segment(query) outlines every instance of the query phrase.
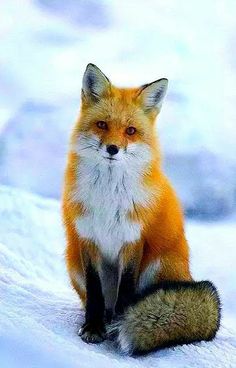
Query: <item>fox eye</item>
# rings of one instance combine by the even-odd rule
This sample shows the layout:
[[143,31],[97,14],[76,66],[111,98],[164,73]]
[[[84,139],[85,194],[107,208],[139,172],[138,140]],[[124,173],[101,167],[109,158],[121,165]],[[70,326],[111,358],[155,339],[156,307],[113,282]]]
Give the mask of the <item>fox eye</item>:
[[98,121],[96,124],[98,128],[105,130],[108,128],[107,123],[104,121]]
[[126,129],[126,133],[129,135],[131,135],[135,134],[136,130],[136,128],[131,126]]

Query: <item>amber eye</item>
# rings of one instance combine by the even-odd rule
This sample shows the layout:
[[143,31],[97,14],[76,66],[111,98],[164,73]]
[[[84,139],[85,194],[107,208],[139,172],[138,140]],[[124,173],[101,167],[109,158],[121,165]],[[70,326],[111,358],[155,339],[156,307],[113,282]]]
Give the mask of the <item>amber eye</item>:
[[96,124],[98,128],[105,130],[108,128],[107,123],[104,121],[98,121]]
[[135,134],[136,130],[136,128],[131,126],[126,129],[126,133],[129,135],[131,135]]

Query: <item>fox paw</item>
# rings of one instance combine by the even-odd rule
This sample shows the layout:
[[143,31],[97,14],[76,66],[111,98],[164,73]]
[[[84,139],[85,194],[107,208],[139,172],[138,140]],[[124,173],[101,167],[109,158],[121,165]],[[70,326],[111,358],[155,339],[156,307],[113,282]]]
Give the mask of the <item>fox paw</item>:
[[105,327],[101,325],[101,326],[89,323],[84,323],[82,327],[81,327],[79,331],[79,335],[84,342],[89,343],[100,343],[105,340],[106,334]]

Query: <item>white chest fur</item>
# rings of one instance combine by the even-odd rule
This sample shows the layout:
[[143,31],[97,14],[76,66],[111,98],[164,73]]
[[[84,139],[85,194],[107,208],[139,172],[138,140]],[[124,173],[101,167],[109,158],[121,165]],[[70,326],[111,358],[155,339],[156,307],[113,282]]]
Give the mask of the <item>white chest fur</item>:
[[85,214],[76,220],[76,227],[80,236],[94,241],[104,256],[108,259],[112,261],[116,259],[121,248],[126,243],[135,242],[140,238],[141,230],[141,226],[139,222],[132,221],[128,216],[128,212],[134,210],[134,206],[140,204],[145,205],[148,200],[148,194],[141,183],[141,174],[140,172],[118,164],[114,165],[106,162],[98,162],[82,159],[79,165],[78,172],[78,191],[74,195],[74,199],[83,203],[86,209]]

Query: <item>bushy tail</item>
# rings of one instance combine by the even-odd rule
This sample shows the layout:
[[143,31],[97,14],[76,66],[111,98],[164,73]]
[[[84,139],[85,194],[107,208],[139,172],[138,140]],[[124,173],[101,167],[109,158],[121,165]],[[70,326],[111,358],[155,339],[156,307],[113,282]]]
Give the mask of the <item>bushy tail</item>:
[[214,338],[219,327],[220,321],[220,303],[218,294],[214,285],[210,281],[192,282],[179,282],[163,282],[154,288],[148,290],[131,306],[129,306],[122,317],[112,325],[111,330],[116,336],[120,349],[127,354],[143,354],[166,347],[190,343],[203,340],[207,341]]

